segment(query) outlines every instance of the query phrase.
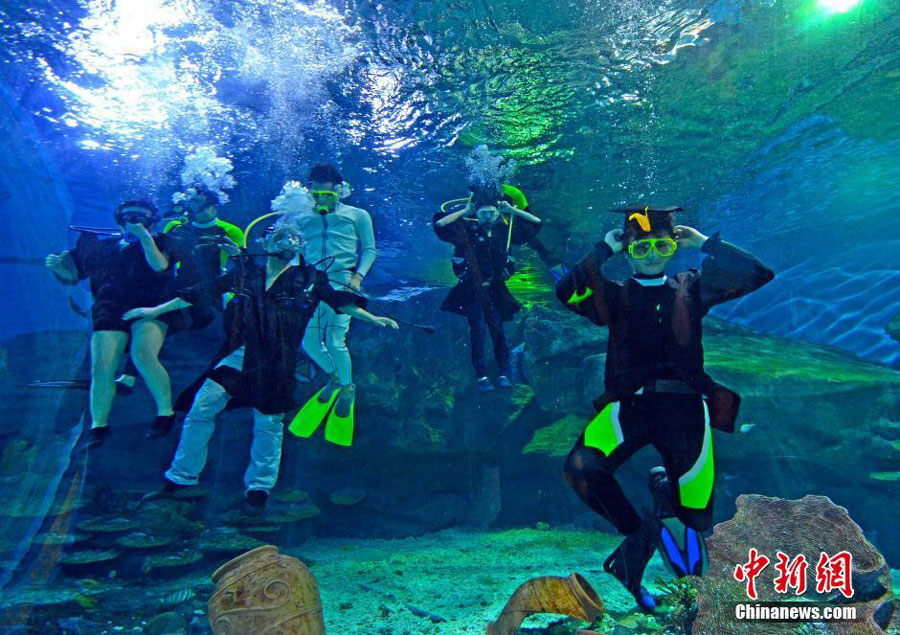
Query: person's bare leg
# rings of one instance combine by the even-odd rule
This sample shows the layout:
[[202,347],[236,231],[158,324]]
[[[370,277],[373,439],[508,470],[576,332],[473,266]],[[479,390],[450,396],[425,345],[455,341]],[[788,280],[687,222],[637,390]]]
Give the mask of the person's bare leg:
[[127,333],[119,331],[112,331],[107,330],[94,332],[91,338],[91,373],[90,402],[92,422],[92,428],[100,428],[108,426],[108,419],[115,394],[115,386],[114,379],[121,357],[124,352],[127,341]]
[[143,378],[156,403],[158,416],[169,416],[174,414],[172,403],[171,385],[169,376],[166,370],[159,361],[158,356],[164,342],[167,329],[166,323],[155,320],[141,320],[132,325],[132,344],[131,355],[135,365]]

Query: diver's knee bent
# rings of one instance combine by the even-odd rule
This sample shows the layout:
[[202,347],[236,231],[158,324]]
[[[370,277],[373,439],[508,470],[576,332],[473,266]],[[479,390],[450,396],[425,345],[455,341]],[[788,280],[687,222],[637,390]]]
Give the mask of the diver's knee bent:
[[564,467],[564,478],[571,484],[576,480],[581,480],[589,476],[599,477],[611,475],[611,471],[604,466],[604,462],[600,460],[598,451],[579,444],[571,450],[567,458]]

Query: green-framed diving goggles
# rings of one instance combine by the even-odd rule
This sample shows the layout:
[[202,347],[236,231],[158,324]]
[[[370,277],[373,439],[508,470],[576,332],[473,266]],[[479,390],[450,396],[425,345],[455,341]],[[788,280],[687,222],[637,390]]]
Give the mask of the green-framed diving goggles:
[[666,258],[673,256],[678,247],[678,243],[673,239],[669,237],[664,238],[658,238],[642,239],[631,242],[628,246],[628,252],[631,257],[638,259],[642,259],[648,257],[653,250],[659,257]]
[[333,210],[337,204],[340,198],[339,193],[332,190],[311,190],[310,193],[314,199],[315,203],[315,208],[318,213],[323,214],[327,213]]

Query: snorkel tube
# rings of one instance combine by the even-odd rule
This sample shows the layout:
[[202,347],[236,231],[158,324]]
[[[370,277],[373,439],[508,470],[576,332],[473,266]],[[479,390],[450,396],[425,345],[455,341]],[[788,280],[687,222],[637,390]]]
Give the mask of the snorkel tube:
[[256,225],[265,220],[276,216],[280,216],[283,212],[271,212],[263,215],[259,217],[254,220],[245,228],[244,233],[244,238],[242,248],[247,249],[248,247],[248,238],[252,230]]

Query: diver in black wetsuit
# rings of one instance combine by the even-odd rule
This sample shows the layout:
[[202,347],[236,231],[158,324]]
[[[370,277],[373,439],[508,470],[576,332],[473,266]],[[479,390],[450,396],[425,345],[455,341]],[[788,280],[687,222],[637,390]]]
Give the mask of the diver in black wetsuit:
[[[333,289],[326,275],[299,257],[301,238],[297,230],[285,225],[270,232],[263,242],[267,255],[265,266],[256,265],[246,256],[240,258],[233,269],[215,284],[216,295],[230,291],[235,294],[226,311],[226,340],[208,371],[178,399],[177,409],[189,409],[175,456],[166,475],[164,488],[145,497],[149,500],[197,483],[206,462],[208,443],[214,429],[216,415],[226,408],[251,407],[254,415],[253,441],[249,466],[245,474],[247,511],[258,512],[264,508],[269,492],[276,482],[280,463],[284,413],[293,407],[294,373],[302,337],[319,303],[324,302],[336,310],[384,327],[398,328],[393,320],[373,315],[364,310],[366,302],[362,295]],[[173,306],[187,307],[193,296],[186,292],[185,297],[174,300]]]
[[484,352],[485,330],[490,331],[498,372],[497,385],[508,390],[512,385],[510,381],[510,355],[503,327],[521,307],[507,287],[505,282],[514,273],[514,263],[510,254],[510,247],[532,240],[541,228],[541,220],[529,212],[519,209],[502,198],[496,186],[477,188],[464,208],[454,212],[440,212],[433,217],[433,228],[439,239],[454,245],[452,266],[459,283],[453,287],[441,305],[441,309],[465,316],[469,324],[472,359],[479,391],[489,392],[495,388],[487,376],[487,366]]
[[91,377],[90,395],[92,424],[85,444],[86,448],[99,446],[109,434],[108,419],[115,394],[115,372],[130,338],[132,356],[156,403],[157,415],[154,425],[161,419],[174,418],[169,377],[157,358],[166,335],[167,324],[148,316],[130,322],[123,316],[133,308],[161,302],[168,285],[172,246],[165,235],[152,234],[150,229],[158,219],[156,207],[148,201],[125,201],[114,211],[114,218],[122,233],[114,237],[100,238],[95,234],[83,232],[73,250],[47,256],[46,264],[61,282],[71,285],[89,277],[92,296]]
[[[594,403],[599,413],[588,425],[567,458],[564,476],[586,505],[611,522],[626,538],[603,565],[624,584],[644,611],[653,612],[657,601],[641,585],[644,568],[658,544],[665,561],[675,561],[675,575],[702,574],[704,550],[701,533],[711,525],[714,478],[711,427],[732,432],[739,404],[739,396],[715,382],[704,372],[701,321],[712,306],[744,295],[768,283],[775,274],[752,255],[720,239],[717,233],[709,238],[689,226],[673,226],[673,214],[682,208],[649,208],[643,206],[614,210],[626,215],[624,231],[613,230],[557,284],[557,297],[567,308],[610,330],[603,393]],[[683,535],[677,537],[674,546],[664,520],[639,515],[613,476],[618,467],[645,445],[652,444],[662,456],[665,474],[656,469],[651,475],[651,488],[669,492],[661,507],[686,527]],[[681,247],[701,249],[707,255],[701,272],[693,269],[668,278],[664,272],[670,257]],[[605,261],[624,251],[635,274],[623,284],[606,279],[601,269]]]

